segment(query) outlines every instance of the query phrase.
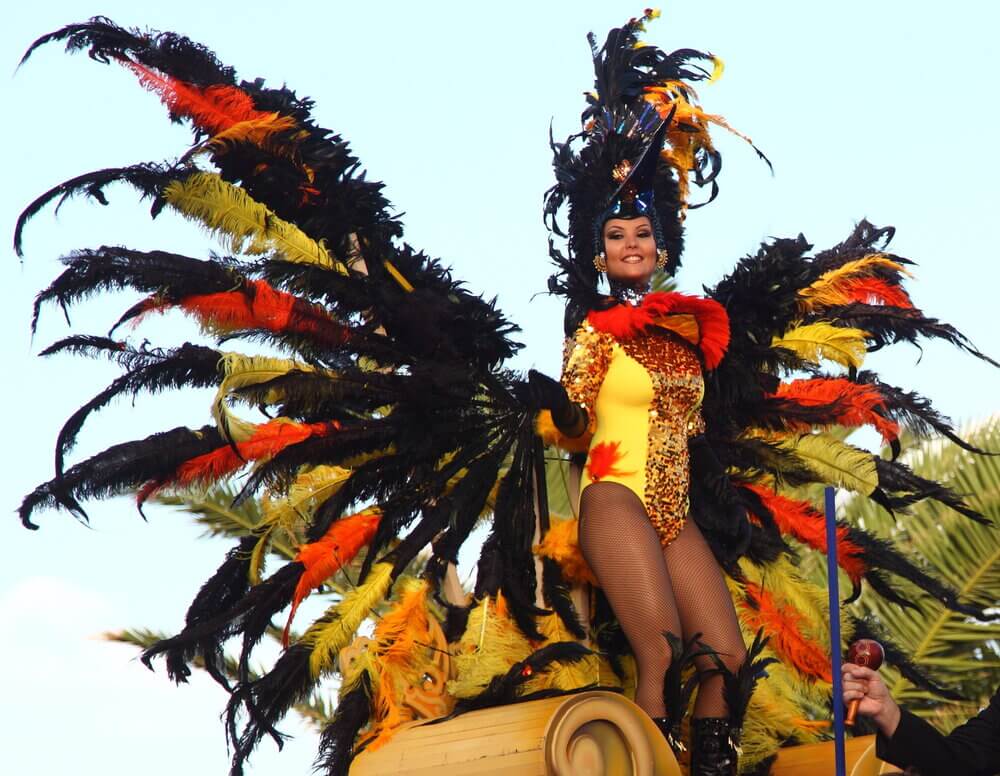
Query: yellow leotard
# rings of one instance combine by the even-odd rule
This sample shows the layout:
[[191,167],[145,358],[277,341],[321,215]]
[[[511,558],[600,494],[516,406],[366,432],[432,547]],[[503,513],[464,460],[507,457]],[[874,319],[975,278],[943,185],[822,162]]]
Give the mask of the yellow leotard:
[[597,480],[621,483],[641,499],[663,545],[673,540],[681,530],[688,511],[689,465],[687,438],[705,430],[700,409],[704,388],[701,365],[692,347],[674,334],[656,327],[622,342],[584,321],[565,345],[562,380],[571,401],[578,403],[588,412],[592,437],[580,489]]

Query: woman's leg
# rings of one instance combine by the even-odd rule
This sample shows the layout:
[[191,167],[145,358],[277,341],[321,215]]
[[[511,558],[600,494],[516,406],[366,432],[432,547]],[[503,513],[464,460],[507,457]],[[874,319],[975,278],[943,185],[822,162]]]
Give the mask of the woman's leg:
[[617,483],[600,482],[588,485],[581,495],[579,533],[581,551],[597,578],[633,650],[638,668],[636,703],[652,717],[662,717],[665,713],[663,694],[664,675],[671,659],[671,650],[663,634],[667,632],[677,635],[682,630],[658,537],[649,520],[643,503],[631,490]]
[[[747,655],[731,595],[724,580],[723,573],[706,541],[695,523],[689,519],[676,539],[663,549],[663,555],[670,579],[685,640],[701,632],[700,640],[717,652],[728,669],[733,672],[742,665]],[[723,678],[718,674],[701,679],[693,717],[728,717],[728,709],[723,696]],[[697,658],[696,665],[702,675],[716,666],[709,657]]]

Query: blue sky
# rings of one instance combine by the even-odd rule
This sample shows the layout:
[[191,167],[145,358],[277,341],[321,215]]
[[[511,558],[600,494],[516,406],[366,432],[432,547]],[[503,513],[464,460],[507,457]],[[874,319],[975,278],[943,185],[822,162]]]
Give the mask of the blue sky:
[[[401,213],[409,241],[450,264],[472,289],[491,295],[524,330],[519,366],[557,372],[561,310],[557,301],[541,295],[549,272],[540,198],[551,182],[547,136],[550,119],[559,138],[574,129],[591,76],[585,32],[605,30],[642,10],[641,6],[616,2],[505,3],[195,3],[185,0],[146,6],[111,0],[23,4],[0,31],[6,170],[0,197],[0,216],[9,237],[18,211],[44,189],[74,175],[101,167],[174,157],[185,150],[189,134],[167,122],[162,106],[126,73],[50,47],[14,74],[19,56],[34,37],[101,12],[125,25],[177,30],[203,42],[247,78],[261,76],[316,98],[319,123],[342,132]],[[895,251],[918,261],[912,297],[927,312],[955,324],[987,352],[1000,355],[995,329],[998,250],[994,238],[1000,159],[996,146],[996,5],[979,0],[819,3],[720,1],[666,5],[647,38],[665,48],[696,47],[719,54],[728,65],[722,81],[700,89],[703,104],[752,136],[774,163],[774,176],[740,140],[716,133],[724,161],[719,201],[690,215],[680,286],[689,292],[714,281],[767,236],[804,234],[820,248],[845,237],[860,217],[898,227]],[[3,449],[2,532],[10,557],[0,569],[0,607],[5,771],[22,774],[210,773],[225,773],[227,759],[218,719],[225,697],[206,682],[179,690],[136,663],[130,650],[96,640],[102,630],[131,625],[176,630],[192,594],[223,557],[226,544],[200,541],[184,516],[153,508],[146,525],[126,502],[93,505],[91,531],[58,512],[40,515],[41,531],[26,533],[11,515],[24,492],[51,475],[53,442],[64,418],[115,376],[114,370],[65,357],[43,362],[35,354],[68,330],[57,310],[47,310],[34,342],[29,335],[31,299],[57,272],[56,258],[69,250],[106,243],[203,255],[215,245],[192,225],[166,215],[152,222],[130,190],[119,188],[106,209],[81,200],[42,213],[26,228],[23,264],[8,250],[0,282],[7,443]],[[901,347],[870,362],[891,381],[921,390],[957,421],[974,421],[997,411],[998,373],[970,358],[933,344],[923,352]],[[171,425],[207,422],[207,396],[145,399],[109,410],[81,436],[77,457]],[[253,761],[252,773],[307,773],[316,745],[310,733],[301,731],[279,758],[268,743]],[[94,300],[72,314],[76,332],[102,333],[128,300]],[[187,324],[171,317],[146,325],[134,335],[165,346],[195,335]]]

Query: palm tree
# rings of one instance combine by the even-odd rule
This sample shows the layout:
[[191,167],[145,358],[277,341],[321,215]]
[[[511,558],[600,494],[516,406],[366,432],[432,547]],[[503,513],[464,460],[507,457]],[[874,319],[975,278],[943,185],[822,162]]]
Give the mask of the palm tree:
[[[990,608],[995,619],[985,623],[952,611],[910,586],[905,591],[921,608],[900,608],[867,587],[857,602],[847,607],[851,614],[869,619],[940,683],[957,691],[966,701],[946,701],[914,685],[891,668],[882,669],[887,683],[900,703],[946,732],[981,708],[1000,684],[1000,531],[996,527],[980,525],[931,500],[917,503],[909,514],[890,515],[867,499],[855,498],[845,503],[840,516],[851,523],[890,539],[902,551],[958,591],[962,599]],[[917,446],[908,456],[908,464],[920,475],[943,483],[966,496],[967,502],[996,525],[1000,523],[1000,457],[971,454],[945,439],[931,439]],[[1000,452],[1000,418],[994,418],[968,434],[969,441],[981,449]],[[810,581],[826,587],[825,561],[814,554],[799,567]]]

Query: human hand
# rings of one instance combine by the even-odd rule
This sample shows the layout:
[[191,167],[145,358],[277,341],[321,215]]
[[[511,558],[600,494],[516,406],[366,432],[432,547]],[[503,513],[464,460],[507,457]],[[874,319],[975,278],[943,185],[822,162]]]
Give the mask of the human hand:
[[871,718],[885,736],[891,737],[895,731],[900,719],[900,710],[881,677],[876,671],[850,663],[846,663],[842,665],[843,687],[843,700],[846,706],[853,700],[860,700],[857,713]]

